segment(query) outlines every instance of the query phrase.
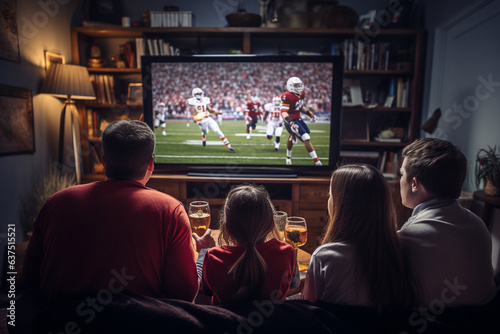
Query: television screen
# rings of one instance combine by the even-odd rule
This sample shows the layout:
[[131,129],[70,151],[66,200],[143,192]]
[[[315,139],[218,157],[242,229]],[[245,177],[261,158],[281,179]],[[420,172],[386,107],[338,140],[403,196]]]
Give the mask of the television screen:
[[[343,58],[339,56],[147,56],[142,58],[144,120],[156,132],[155,169],[165,172],[196,174],[233,174],[267,176],[323,175],[334,169],[339,159],[341,99],[343,68]],[[283,116],[291,117],[285,122]]]

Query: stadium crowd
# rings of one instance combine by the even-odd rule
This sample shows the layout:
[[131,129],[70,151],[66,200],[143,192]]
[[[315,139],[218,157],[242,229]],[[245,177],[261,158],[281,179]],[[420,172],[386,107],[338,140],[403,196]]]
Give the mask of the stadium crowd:
[[331,71],[327,68],[330,64],[316,63],[256,63],[228,62],[223,63],[207,62],[194,62],[190,63],[155,63],[152,67],[152,83],[153,105],[163,102],[167,105],[167,117],[186,117],[186,100],[191,97],[192,88],[198,87],[202,89],[207,97],[211,98],[214,108],[231,115],[241,107],[241,118],[246,108],[246,102],[253,96],[258,96],[263,104],[270,102],[274,96],[283,94],[286,90],[286,81],[291,76],[297,76],[304,80],[307,104],[317,112],[330,112],[331,86]]

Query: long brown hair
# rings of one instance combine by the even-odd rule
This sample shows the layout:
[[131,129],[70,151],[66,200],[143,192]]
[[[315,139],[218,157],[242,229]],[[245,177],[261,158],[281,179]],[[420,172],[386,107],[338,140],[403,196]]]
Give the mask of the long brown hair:
[[249,299],[258,298],[263,283],[265,279],[267,267],[264,260],[255,247],[259,243],[263,242],[274,227],[274,216],[275,210],[267,191],[263,186],[259,186],[252,184],[243,184],[232,188],[229,192],[224,202],[219,227],[221,231],[219,239],[219,244],[229,244],[242,246],[246,247],[243,253],[229,270],[232,275],[238,289],[233,300]]
[[375,167],[368,165],[353,164],[342,166],[332,173],[330,185],[329,221],[321,244],[336,242],[345,242],[354,246],[356,263],[354,267],[359,278],[364,281],[369,292],[370,305],[380,312],[391,310],[406,310],[412,308],[415,297],[415,290],[409,270],[406,264],[404,252],[397,234],[397,223],[394,205],[388,185],[383,175]]

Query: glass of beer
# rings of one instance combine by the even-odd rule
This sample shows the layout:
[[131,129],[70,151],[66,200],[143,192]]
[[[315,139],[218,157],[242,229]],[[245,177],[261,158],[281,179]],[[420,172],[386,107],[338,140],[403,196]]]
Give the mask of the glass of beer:
[[304,245],[307,241],[307,227],[305,218],[292,216],[286,219],[285,230],[285,240],[296,249]]
[[189,204],[188,213],[189,218],[192,230],[192,232],[197,234],[200,237],[204,235],[207,229],[210,225],[211,216],[210,213],[210,207],[208,202],[204,201],[194,201]]

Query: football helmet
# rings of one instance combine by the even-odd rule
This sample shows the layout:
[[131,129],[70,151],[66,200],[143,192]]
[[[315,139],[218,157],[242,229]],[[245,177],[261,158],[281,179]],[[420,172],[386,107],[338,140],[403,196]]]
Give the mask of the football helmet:
[[276,97],[273,97],[272,101],[274,106],[276,107],[280,107],[281,103],[281,98],[278,96],[274,96]]
[[251,100],[253,103],[258,103],[260,101],[258,97],[257,96],[253,96],[252,95]]
[[297,77],[292,77],[288,79],[287,84],[287,90],[292,93],[298,95],[299,95],[303,92],[304,88],[304,83]]
[[202,100],[204,96],[204,94],[203,90],[197,87],[192,90],[192,96],[196,98],[198,100]]

